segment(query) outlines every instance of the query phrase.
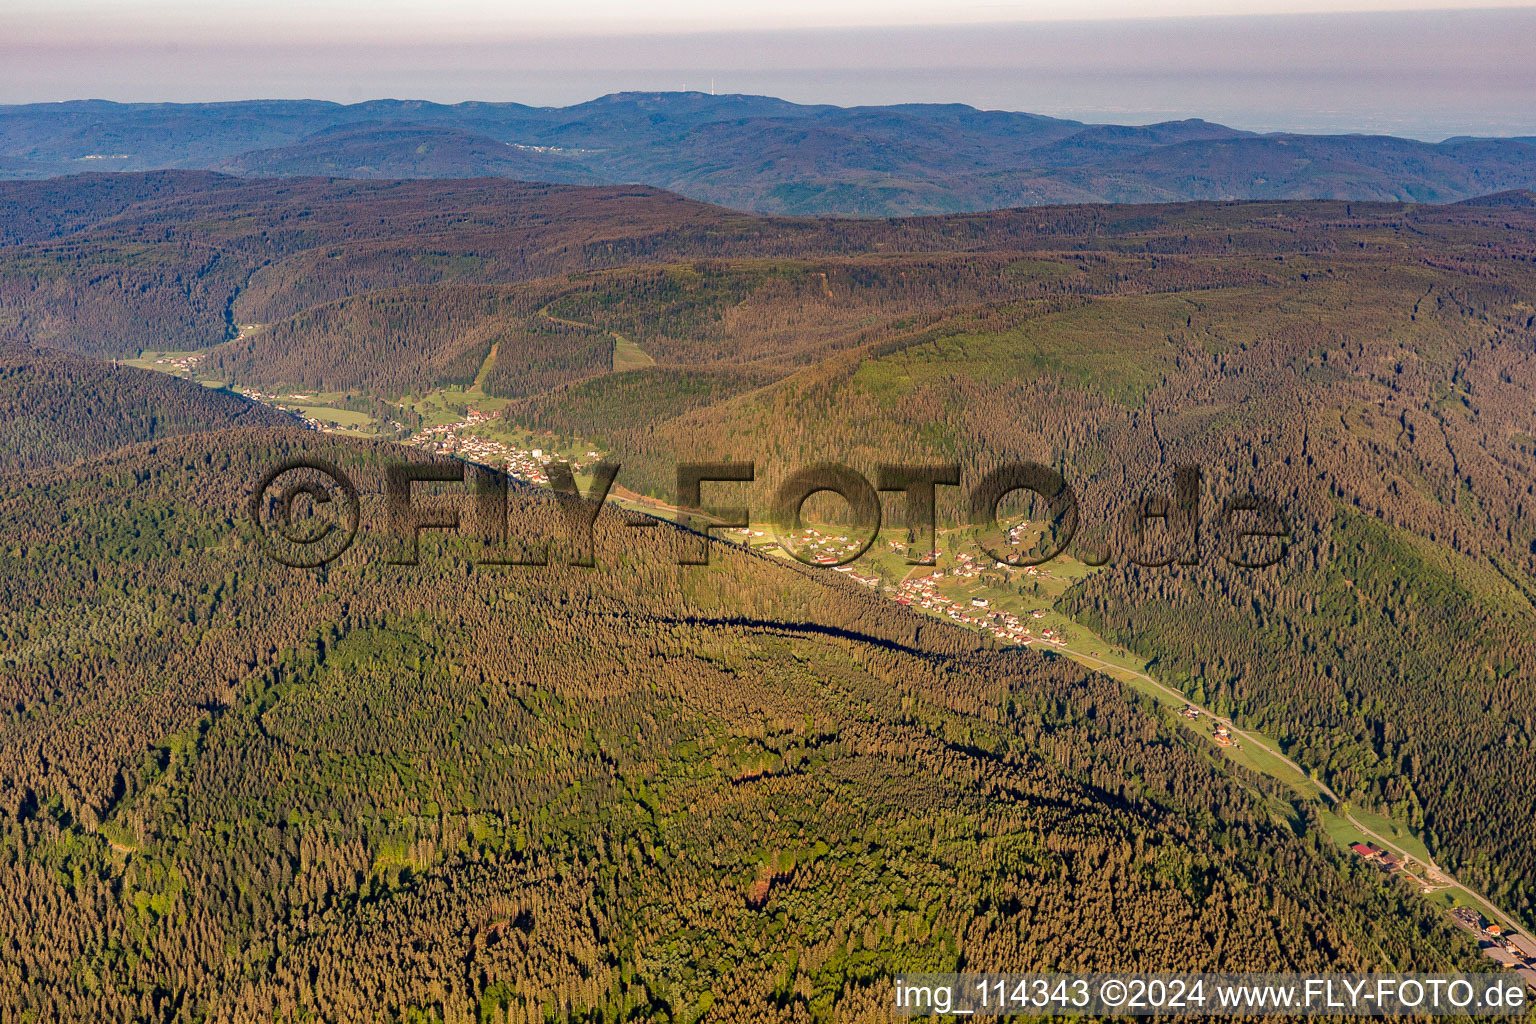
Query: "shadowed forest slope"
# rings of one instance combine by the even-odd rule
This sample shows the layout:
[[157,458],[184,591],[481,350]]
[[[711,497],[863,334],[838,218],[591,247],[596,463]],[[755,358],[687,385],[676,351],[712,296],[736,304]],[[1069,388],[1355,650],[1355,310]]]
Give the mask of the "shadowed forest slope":
[[235,395],[151,371],[107,364],[57,351],[5,345],[0,348],[0,469],[25,469],[76,461],[136,442],[154,440],[181,433],[238,425],[279,426],[292,423],[289,416]]
[[[1004,968],[1442,969],[1472,964],[1468,943],[1385,881],[1276,823],[1257,778],[1239,779],[1117,683],[1034,653],[988,651],[972,633],[924,621],[845,584],[718,544],[710,567],[678,568],[673,529],[634,530],[609,513],[597,525],[598,568],[486,569],[473,541],[425,541],[420,566],[388,566],[389,538],[378,534],[380,463],[400,450],[294,432],[230,431],[122,449],[81,475],[41,472],[3,485],[0,507],[22,568],[6,574],[0,808],[4,1006],[17,1013],[209,1019],[589,1018],[620,1019],[816,1019],[884,1011],[890,973],[982,963]],[[289,570],[260,555],[243,510],[258,475],[279,459],[307,453],[346,467],[360,483],[364,528],[356,548],[320,574]],[[525,538],[555,531],[548,498],[515,491],[511,529]]]

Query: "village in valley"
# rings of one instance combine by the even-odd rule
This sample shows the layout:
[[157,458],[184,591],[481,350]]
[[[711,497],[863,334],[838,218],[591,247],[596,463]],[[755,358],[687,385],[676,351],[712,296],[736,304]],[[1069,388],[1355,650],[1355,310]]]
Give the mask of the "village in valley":
[[[1050,607],[1053,601],[1088,570],[1086,566],[1066,567],[1067,560],[1037,567],[989,558],[976,542],[974,529],[941,530],[931,542],[916,544],[904,528],[882,530],[861,556],[862,541],[837,528],[805,526],[779,537],[768,523],[749,528],[723,531],[726,538],[758,551],[829,568],[899,604],[980,631],[1001,645],[1066,647],[1067,621]],[[1015,517],[1002,525],[1008,544],[1016,546],[1039,533],[1026,518]]]
[[592,463],[601,460],[601,453],[588,447],[583,454],[568,454],[541,447],[520,447],[514,443],[487,436],[488,429],[504,421],[471,407],[462,421],[425,427],[402,442],[436,454],[449,455],[504,471],[513,478],[539,485],[548,484],[548,464],[553,461],[566,461],[576,474]]
[[[1536,940],[1514,928],[1487,919],[1473,904],[1495,913],[1497,909],[1434,866],[1426,852],[1410,855],[1349,834],[1366,818],[1379,833],[1389,829],[1401,844],[1422,845],[1394,821],[1340,804],[1329,789],[1300,771],[1271,739],[1250,731],[1236,732],[1233,725],[1146,674],[1146,662],[1055,610],[1056,599],[1095,568],[1062,554],[1040,565],[1020,564],[1043,530],[1023,514],[1005,518],[985,538],[1012,549],[1001,560],[987,554],[974,527],[940,529],[920,542],[904,528],[882,530],[870,541],[823,522],[782,533],[767,522],[717,530],[714,537],[764,555],[823,567],[898,604],[985,634],[1000,647],[1035,647],[1107,673],[1172,711],[1239,765],[1276,778],[1305,799],[1323,799],[1325,830],[1344,850],[1436,899],[1458,926],[1474,934],[1485,954],[1536,987]],[[230,388],[248,399],[291,413],[307,427],[321,432],[392,438],[407,445],[502,470],[519,481],[548,486],[548,465],[559,460],[570,464],[580,486],[589,486],[581,472],[606,454],[584,440],[522,432],[498,414],[506,402],[485,395],[478,385],[443,389],[396,406],[400,417],[384,419],[348,407],[350,396],[308,392],[266,392],[252,388]],[[150,353],[129,363],[225,388],[224,383],[199,377],[200,353]],[[668,519],[675,511],[662,502],[616,489],[610,499],[631,509]]]
[[[1089,569],[1066,558],[1046,566],[1018,565],[1016,553],[1006,562],[987,558],[975,544],[974,530],[943,530],[919,553],[928,565],[908,566],[909,551],[916,551],[905,530],[884,530],[864,556],[846,565],[863,543],[834,528],[810,526],[780,538],[770,524],[756,523],[747,528],[720,530],[716,536],[767,555],[793,559],[791,548],[808,564],[823,566],[902,605],[984,632],[1001,645],[1067,647],[1067,620],[1049,608],[1052,601]],[[313,392],[270,392],[248,387],[230,388],[246,398],[291,413],[312,430],[330,433],[394,436],[400,443],[505,471],[512,478],[538,485],[548,485],[548,464],[565,460],[578,476],[604,453],[582,441],[520,434],[498,413],[504,404],[473,386],[467,389],[444,389],[409,404],[422,425],[410,432],[399,419],[382,422],[341,406],[345,396]],[[197,379],[198,353],[147,353],[137,362],[146,367]],[[1019,548],[1039,533],[1026,518],[1018,516],[1001,524],[1004,542]],[[663,505],[635,497],[622,502],[642,510],[662,511]],[[225,386],[220,382],[204,381],[209,386]]]
[[[547,484],[547,463],[566,460],[577,473],[601,457],[598,451],[578,441],[544,438],[514,429],[499,413],[507,402],[484,393],[478,382],[467,388],[445,388],[395,402],[387,419],[359,410],[354,395],[314,391],[272,390],[233,385],[201,376],[202,352],[147,352],[127,364],[193,379],[211,388],[225,388],[248,399],[290,414],[306,427],[324,433],[387,438],[436,454],[448,455],[503,470],[516,479],[536,484]],[[242,333],[261,325],[242,325]],[[413,430],[407,421],[420,424]]]
[[[1037,635],[1030,620],[1037,623],[1048,614],[1043,608],[1032,609],[1025,619],[1015,612],[992,607],[992,598],[974,595],[967,601],[953,599],[943,592],[946,571],[935,568],[932,572],[902,580],[896,588],[885,588],[897,603],[934,612],[988,633],[1002,643],[1029,645],[1039,642],[1065,646],[1067,640],[1054,629],[1042,626]],[[973,556],[962,554],[955,556],[959,565],[948,574],[952,582],[973,579],[980,575],[979,563]],[[1010,574],[1019,571],[998,561],[993,567],[996,571]],[[1030,575],[1038,575],[1038,570],[1032,567],[1022,571]]]

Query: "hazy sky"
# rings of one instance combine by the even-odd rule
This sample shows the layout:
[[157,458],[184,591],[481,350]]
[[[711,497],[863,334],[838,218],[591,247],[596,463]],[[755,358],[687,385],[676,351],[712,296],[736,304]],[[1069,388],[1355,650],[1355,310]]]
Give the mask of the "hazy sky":
[[145,101],[315,97],[346,102],[386,96],[452,102],[475,99],[566,105],[613,91],[695,89],[773,94],[805,103],[955,102],[1094,120],[1139,123],[1194,115],[1259,130],[1369,131],[1437,138],[1455,134],[1536,134],[1536,2],[1429,0],[1249,0],[1239,3],[1204,0],[982,0],[944,4],[899,0],[650,0],[570,0],[549,4],[480,0],[340,0],[210,0],[140,3],[81,0],[0,0],[0,103],[89,98]]
[[361,33],[376,39],[416,40],[488,32],[535,32],[561,35],[626,32],[979,24],[1014,21],[1131,19],[1169,17],[1531,7],[1529,0],[1265,0],[963,0],[950,3],[916,0],[578,0],[536,4],[488,0],[244,0],[181,0],[145,3],[92,0],[7,0],[6,6],[23,27],[44,36],[61,31],[121,39],[124,29],[135,36],[231,36],[252,31],[262,38],[281,38],[321,30],[351,39]]

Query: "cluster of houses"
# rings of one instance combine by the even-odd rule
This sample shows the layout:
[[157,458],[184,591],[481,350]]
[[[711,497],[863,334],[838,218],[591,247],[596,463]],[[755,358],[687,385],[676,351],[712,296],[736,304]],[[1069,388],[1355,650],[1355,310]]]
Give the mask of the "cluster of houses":
[[1395,854],[1377,847],[1374,843],[1356,842],[1351,844],[1350,848],[1352,852],[1366,860],[1375,863],[1389,872],[1399,871],[1403,866],[1403,862]]
[[855,582],[871,588],[877,588],[879,584],[878,578],[872,575],[863,575],[853,570],[852,565],[836,566],[833,571],[846,574]]
[[[1212,719],[1212,737],[1219,746],[1240,746],[1234,742],[1230,728],[1226,723]],[[1187,704],[1178,712],[1181,717],[1191,720],[1198,720],[1203,712],[1191,704]]]
[[251,400],[271,405],[277,405],[281,399],[276,393],[266,393],[254,388],[236,387],[235,391]]
[[[473,428],[492,418],[487,414],[471,408],[464,419],[454,423],[426,427],[404,442],[431,452],[449,455],[487,465],[504,467],[509,475],[536,484],[548,484],[546,461],[555,456],[541,448],[523,449],[472,433]],[[578,460],[572,462],[572,469],[577,472],[588,463]],[[587,460],[594,460],[600,457],[597,451],[588,451]]]
[[[1022,556],[1017,552],[1006,555],[1006,562],[997,562],[997,568],[1004,568],[1015,569],[1022,568],[1030,576],[1048,576],[1051,575],[1035,566],[1027,566],[1021,567],[1016,564]],[[1023,542],[1025,531],[1029,529],[1031,525],[1030,521],[1026,520],[1008,529],[1004,534],[1006,542],[1009,546],[1017,547]]]
[[190,373],[192,369],[203,357],[203,353],[192,353],[186,355],[174,357],[163,357],[155,360],[157,365],[168,365],[182,372]]
[[[509,475],[536,484],[548,484],[546,461],[556,458],[556,454],[540,448],[522,449],[476,434],[473,429],[492,419],[490,414],[470,408],[463,419],[453,423],[430,426],[407,438],[404,442],[429,452],[448,455],[494,467],[504,467]],[[288,404],[313,401],[312,395],[267,393],[253,388],[236,388],[243,396],[281,410],[298,414],[306,426],[319,431],[332,432],[338,429],[337,424],[301,413]],[[598,451],[588,450],[585,460],[572,460],[573,472],[602,457]],[[178,366],[201,357],[195,354],[173,362]],[[404,427],[393,419],[389,425],[403,431]]]
[[[961,552],[954,556],[957,564],[951,571],[952,577],[968,579],[978,577],[986,566],[987,559],[979,559],[967,553]],[[992,568],[1009,573],[1022,570],[1028,576],[1049,576],[1049,573],[1043,572],[1036,566],[1021,567],[1000,561],[995,561]],[[936,561],[942,554],[936,549],[931,551],[913,553],[913,558],[925,558],[930,562]],[[887,545],[895,552],[904,553],[908,546],[897,540],[890,540]]]
[[968,553],[959,553],[955,556],[956,566],[951,571],[952,576],[965,579],[974,578],[981,573],[982,564]]
[[[951,571],[951,575],[960,578],[974,578],[980,575],[985,564],[984,560],[980,560],[967,553],[962,552],[955,555],[956,566]],[[1001,562],[995,562],[994,568],[1000,570],[1010,570],[1016,568]],[[1034,574],[1034,567],[1029,567],[1030,574]]]
[[918,552],[914,549],[910,549],[908,545],[899,540],[888,540],[888,547],[896,553],[904,554],[911,550],[910,557],[916,561],[934,562],[941,556],[941,552],[936,549],[930,551]]
[[811,561],[816,565],[832,566],[858,551],[861,545],[858,541],[842,536],[823,535],[820,531],[812,528],[805,528],[796,539],[797,546],[811,553]]
[[[930,574],[906,579],[897,586],[887,588],[887,592],[898,603],[931,611],[982,630],[1005,642],[1028,645],[1038,642],[1064,646],[1066,641],[1053,630],[1046,627],[1037,635],[1013,613],[990,609],[988,599],[972,598],[968,607],[960,601],[952,600],[940,592],[940,581],[946,577],[944,572],[937,570]],[[952,575],[962,577],[975,574],[958,570]],[[1043,611],[1036,611],[1035,618],[1043,617]]]
[[[1415,869],[1418,873],[1409,870],[1409,865],[1406,859],[1376,846],[1375,844],[1359,841],[1351,844],[1350,848],[1353,853],[1391,873],[1400,873],[1402,878],[1411,884],[1419,887],[1424,894],[1429,894],[1450,883],[1432,869],[1428,870]],[[1531,951],[1536,955],[1536,947]]]
[[310,415],[299,414],[299,417],[308,428],[323,432],[338,432],[342,429],[339,423],[335,421],[326,421]]
[[1455,907],[1451,914],[1456,923],[1474,934],[1478,939],[1480,947],[1485,955],[1520,974],[1529,983],[1536,984],[1536,939],[1506,931],[1498,924],[1487,921],[1481,914],[1469,907]]
[[[956,554],[955,558],[958,564],[952,574],[964,578],[973,578],[979,575],[984,569],[988,559],[978,559],[964,552]],[[1035,566],[1027,566],[1021,567],[1008,562],[994,561],[992,567],[996,570],[1002,570],[1009,574],[1019,571],[1030,577],[1050,577],[1050,573]],[[1016,560],[1018,555],[1010,555],[1010,560]]]
[[308,428],[323,432],[337,432],[342,428],[335,420],[326,420],[304,413],[287,403],[312,402],[313,396],[306,394],[280,395],[276,393],[266,393],[254,388],[236,387],[235,391],[247,398],[296,415]]

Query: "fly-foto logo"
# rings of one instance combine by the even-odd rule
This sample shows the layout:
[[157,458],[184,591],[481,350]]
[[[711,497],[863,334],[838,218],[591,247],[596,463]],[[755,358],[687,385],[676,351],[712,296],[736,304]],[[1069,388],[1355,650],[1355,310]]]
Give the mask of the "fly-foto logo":
[[[935,536],[938,488],[962,486],[959,464],[880,464],[873,481],[852,467],[826,462],[791,473],[774,492],[768,518],[784,551],[804,564],[832,568],[850,564],[865,554],[878,538],[886,512],[880,494],[899,494],[903,522],[912,535]],[[490,546],[480,565],[548,565],[548,541],[532,547],[510,536],[508,512],[513,493],[507,475],[473,463],[400,463],[384,467],[384,526],[400,547],[392,564],[418,565],[420,536],[427,530],[458,532],[470,524]],[[318,568],[343,555],[357,538],[362,517],[358,487],[338,466],[317,459],[292,459],[268,471],[252,495],[249,508],[265,552],[278,563],[298,568]],[[969,488],[964,505],[979,551],[996,562],[1018,567],[1037,566],[1063,555],[1078,535],[1083,521],[1075,491],[1058,471],[1036,462],[1005,463],[984,474]],[[1171,493],[1147,493],[1123,504],[1115,524],[1132,561],[1141,566],[1197,565],[1204,557],[1203,476],[1198,466],[1182,465],[1175,468]],[[702,488],[756,482],[756,464],[749,461],[678,464],[674,524],[683,531],[677,559],[679,565],[708,564],[710,531],[748,528],[753,520],[749,507],[705,507]],[[1290,519],[1275,500],[1243,492],[1226,497],[1214,523],[1222,560],[1243,568],[1265,568],[1283,560],[1291,533]],[[592,481],[583,494],[568,463],[554,462],[544,468],[560,508],[569,565],[596,566],[593,528],[617,478],[620,464],[603,461],[590,469]],[[839,495],[848,507],[845,543],[834,553],[811,554],[797,539],[807,528],[802,514],[808,500],[821,492]],[[999,508],[1009,495],[1025,495],[1044,509],[1039,537],[1032,551],[1003,550],[995,545]],[[464,485],[459,502],[417,503],[416,485]],[[1089,565],[1102,565],[1111,560],[1103,546],[1083,545],[1074,554]],[[910,565],[933,565],[936,553],[930,548],[907,558]],[[655,527],[664,520],[642,515],[626,520],[633,527]],[[1163,538],[1154,554],[1143,541],[1152,528]]]

